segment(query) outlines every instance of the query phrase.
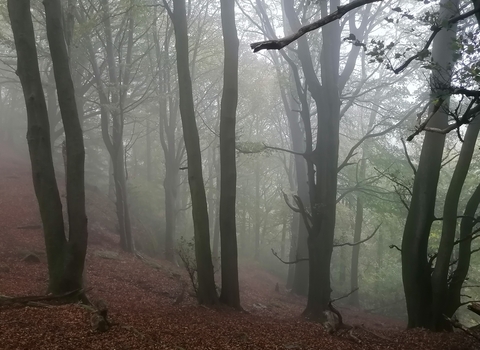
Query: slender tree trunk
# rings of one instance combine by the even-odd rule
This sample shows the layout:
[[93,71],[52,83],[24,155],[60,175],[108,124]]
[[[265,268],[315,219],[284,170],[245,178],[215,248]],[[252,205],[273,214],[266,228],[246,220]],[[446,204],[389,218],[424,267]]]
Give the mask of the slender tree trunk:
[[255,246],[254,257],[257,262],[259,260],[260,248],[260,208],[260,170],[259,163],[257,160],[255,167],[255,202],[254,225],[254,233],[255,237],[254,238]]
[[146,177],[149,184],[152,180],[152,158],[151,151],[152,147],[151,134],[150,136],[151,130],[150,126],[150,122],[147,118],[146,127],[146,152],[145,156],[146,168]]
[[198,131],[195,118],[195,113],[189,63],[188,29],[187,22],[185,0],[174,0],[172,19],[175,31],[177,63],[180,103],[180,112],[182,121],[185,145],[187,155],[188,177],[192,202],[192,211],[194,226],[195,245],[198,279],[198,301],[202,304],[213,304],[217,302],[218,298],[215,285],[210,245],[208,211],[204,184],[203,180],[201,152]]
[[[220,256],[220,205],[218,202],[216,206],[214,221],[213,238],[213,253],[212,251],[213,256],[217,263]],[[216,180],[216,185],[217,201],[219,198],[221,187],[220,173],[216,170],[217,175]]]
[[285,261],[286,257],[285,255],[286,249],[286,237],[287,225],[288,217],[287,215],[283,215],[282,229],[281,242],[281,246],[280,255]]
[[[360,245],[358,244],[352,247],[351,273],[350,278],[351,276],[350,285],[352,291],[358,288],[358,267],[359,261]],[[357,196],[356,205],[356,213],[354,229],[354,241],[355,243],[360,241],[361,237],[363,221],[363,199],[359,196]],[[353,306],[358,307],[360,303],[359,302],[359,295],[358,290],[350,296],[350,304]],[[360,167],[364,169],[365,167],[365,158],[362,158]]]
[[225,304],[240,310],[240,300],[238,276],[238,257],[236,227],[236,185],[237,181],[236,162],[236,136],[235,132],[236,122],[236,113],[238,98],[238,48],[239,44],[235,20],[235,0],[221,0],[221,14],[224,49],[224,77],[220,119],[220,153],[221,175],[220,208],[221,259],[222,286],[221,290],[220,301]]
[[[294,261],[296,258],[297,250],[298,232],[299,226],[299,222],[301,219],[298,213],[294,213],[291,221],[290,228],[290,240],[289,257],[289,261]],[[296,266],[294,266],[298,264],[288,264],[288,272],[286,285],[286,289],[291,289],[293,288]],[[308,279],[308,274],[307,277]]]
[[457,266],[454,272],[453,272],[449,287],[447,300],[445,308],[445,314],[448,316],[452,316],[461,304],[461,292],[463,284],[467,276],[469,270],[471,257],[471,249],[472,241],[471,236],[476,222],[474,218],[477,210],[480,204],[480,184],[479,184],[468,201],[461,221],[460,230],[459,256]]

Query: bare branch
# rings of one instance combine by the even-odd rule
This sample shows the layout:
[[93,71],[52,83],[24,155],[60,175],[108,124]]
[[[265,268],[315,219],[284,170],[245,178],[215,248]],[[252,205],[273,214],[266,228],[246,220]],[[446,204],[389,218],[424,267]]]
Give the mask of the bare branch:
[[297,213],[300,213],[300,209],[293,206],[290,202],[288,198],[288,196],[282,189],[282,192],[285,202],[289,208],[293,211]]
[[342,296],[331,300],[330,303],[334,303],[335,302],[343,299],[346,298],[354,293],[360,289],[358,287],[352,290],[348,293]]
[[250,46],[253,51],[256,52],[263,50],[279,50],[286,46],[295,41],[307,33],[322,27],[329,23],[339,19],[352,10],[356,8],[364,5],[370,3],[377,2],[383,0],[355,0],[350,3],[346,5],[337,7],[337,11],[334,12],[329,15],[324,17],[317,21],[311,23],[300,28],[297,32],[293,34],[280,39],[270,40],[252,43]]
[[286,261],[281,258],[278,254],[279,253],[275,252],[273,248],[271,250],[273,255],[279,260],[283,263],[286,264],[295,264],[303,261],[307,261],[310,259],[308,258],[297,258],[296,260],[292,261]]
[[388,247],[391,249],[395,249],[399,251],[400,252],[402,252],[401,248],[400,248],[396,245],[392,244]]
[[[434,39],[436,35],[440,32],[443,27],[438,25],[432,27],[432,32],[430,36],[425,44],[423,48],[414,55],[409,58],[401,65],[393,70],[394,74],[398,74],[408,67],[410,63],[424,54],[426,50],[428,50]],[[469,17],[475,14],[480,11],[480,7],[476,9],[472,10],[460,15],[451,18],[446,22],[445,27],[447,27]]]
[[377,232],[381,225],[380,223],[375,229],[372,234],[364,239],[357,242],[352,243],[348,242],[339,244],[334,244],[333,247],[351,246],[355,246],[363,243],[371,239]]
[[409,164],[415,176],[417,172],[417,170],[414,165],[408,153],[408,151],[406,145],[406,144],[403,138],[401,138],[402,146],[403,144],[404,153]]

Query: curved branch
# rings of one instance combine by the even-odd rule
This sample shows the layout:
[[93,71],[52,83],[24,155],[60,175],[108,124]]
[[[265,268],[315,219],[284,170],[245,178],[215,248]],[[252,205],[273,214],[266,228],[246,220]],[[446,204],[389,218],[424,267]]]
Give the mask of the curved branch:
[[372,234],[364,239],[357,242],[352,243],[348,242],[339,244],[334,244],[333,247],[351,246],[355,246],[363,243],[371,239],[377,232],[381,225],[381,222],[375,229]]
[[310,259],[308,258],[297,258],[296,260],[292,261],[286,261],[284,260],[280,257],[279,256],[277,252],[275,252],[273,248],[271,248],[272,254],[279,260],[283,263],[286,264],[295,264],[303,261],[307,261]]

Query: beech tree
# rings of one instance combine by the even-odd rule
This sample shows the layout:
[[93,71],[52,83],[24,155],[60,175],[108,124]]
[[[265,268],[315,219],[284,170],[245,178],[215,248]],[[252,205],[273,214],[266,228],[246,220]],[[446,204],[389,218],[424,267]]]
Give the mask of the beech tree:
[[236,136],[235,132],[236,120],[236,112],[238,96],[238,40],[235,19],[235,0],[221,0],[221,10],[224,51],[224,76],[220,118],[220,179],[221,183],[220,190],[220,200],[219,217],[221,241],[221,257],[222,285],[220,301],[235,308],[240,308],[238,273],[236,217],[236,185],[237,181],[236,166]]
[[48,0],[44,1],[48,43],[49,44],[62,119],[65,131],[67,157],[66,162],[67,206],[69,228],[68,241],[65,235],[62,206],[55,176],[50,141],[50,128],[46,103],[40,75],[36,45],[29,0],[8,0],[8,9],[17,52],[17,73],[20,78],[27,108],[28,128],[27,138],[30,154],[34,187],[42,219],[49,270],[49,293],[60,294],[81,289],[83,285],[83,274],[88,235],[85,208],[84,166],[85,154],[82,131],[78,116],[74,87],[71,75],[60,0]]
[[205,188],[203,178],[202,160],[198,130],[195,118],[195,113],[189,62],[188,27],[185,0],[173,0],[173,12],[165,2],[166,7],[174,26],[175,36],[175,45],[177,57],[177,68],[179,91],[179,102],[187,159],[188,179],[192,204],[192,212],[194,229],[195,251],[198,279],[198,288],[197,297],[200,304],[213,304],[217,302],[218,298],[215,286],[213,267],[210,244],[209,222]]

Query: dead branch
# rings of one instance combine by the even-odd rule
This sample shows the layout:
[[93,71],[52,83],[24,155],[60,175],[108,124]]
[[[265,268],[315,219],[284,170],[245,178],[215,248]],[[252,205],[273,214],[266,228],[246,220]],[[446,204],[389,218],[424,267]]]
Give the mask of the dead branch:
[[471,302],[469,306],[467,307],[468,309],[469,310],[475,313],[480,316],[480,304],[479,304],[476,302]]
[[285,202],[289,208],[293,211],[297,213],[300,213],[300,209],[293,206],[290,202],[288,198],[288,196],[282,189],[282,192]]
[[63,301],[66,299],[86,293],[86,290],[82,289],[79,289],[72,291],[59,295],[53,295],[53,294],[38,296],[30,296],[12,297],[0,295],[0,305],[19,304],[27,304],[33,302]]
[[395,249],[394,248],[398,250],[400,252],[402,252],[401,248],[400,248],[396,245],[392,244],[388,247],[391,249]]
[[337,7],[337,11],[334,12],[329,15],[324,17],[317,21],[311,23],[300,28],[297,32],[293,34],[280,39],[270,40],[252,43],[250,46],[253,51],[256,52],[263,50],[279,50],[286,46],[295,41],[307,33],[322,27],[329,23],[339,19],[349,12],[356,8],[364,5],[370,3],[371,3],[383,0],[355,0],[350,3],[346,5]]
[[442,316],[454,327],[460,329],[477,340],[480,341],[480,337],[479,337],[472,332],[466,327],[459,322],[452,319],[445,315]]
[[351,246],[355,246],[363,243],[369,240],[376,234],[382,223],[380,223],[375,229],[372,234],[364,239],[357,242],[352,243],[348,242],[339,244],[334,244],[333,247]]
[[310,213],[308,213],[305,207],[301,198],[297,195],[293,195],[293,197],[299,209],[303,219],[308,232],[309,233],[311,233],[312,229],[312,217]]
[[348,293],[342,296],[331,300],[330,303],[331,303],[344,299],[348,297],[360,289],[358,287],[352,290]]
[[275,252],[273,248],[271,250],[273,255],[279,260],[283,263],[286,264],[295,264],[304,261],[309,261],[309,258],[297,258],[296,260],[292,261],[286,261],[281,258],[278,254],[279,253]]

